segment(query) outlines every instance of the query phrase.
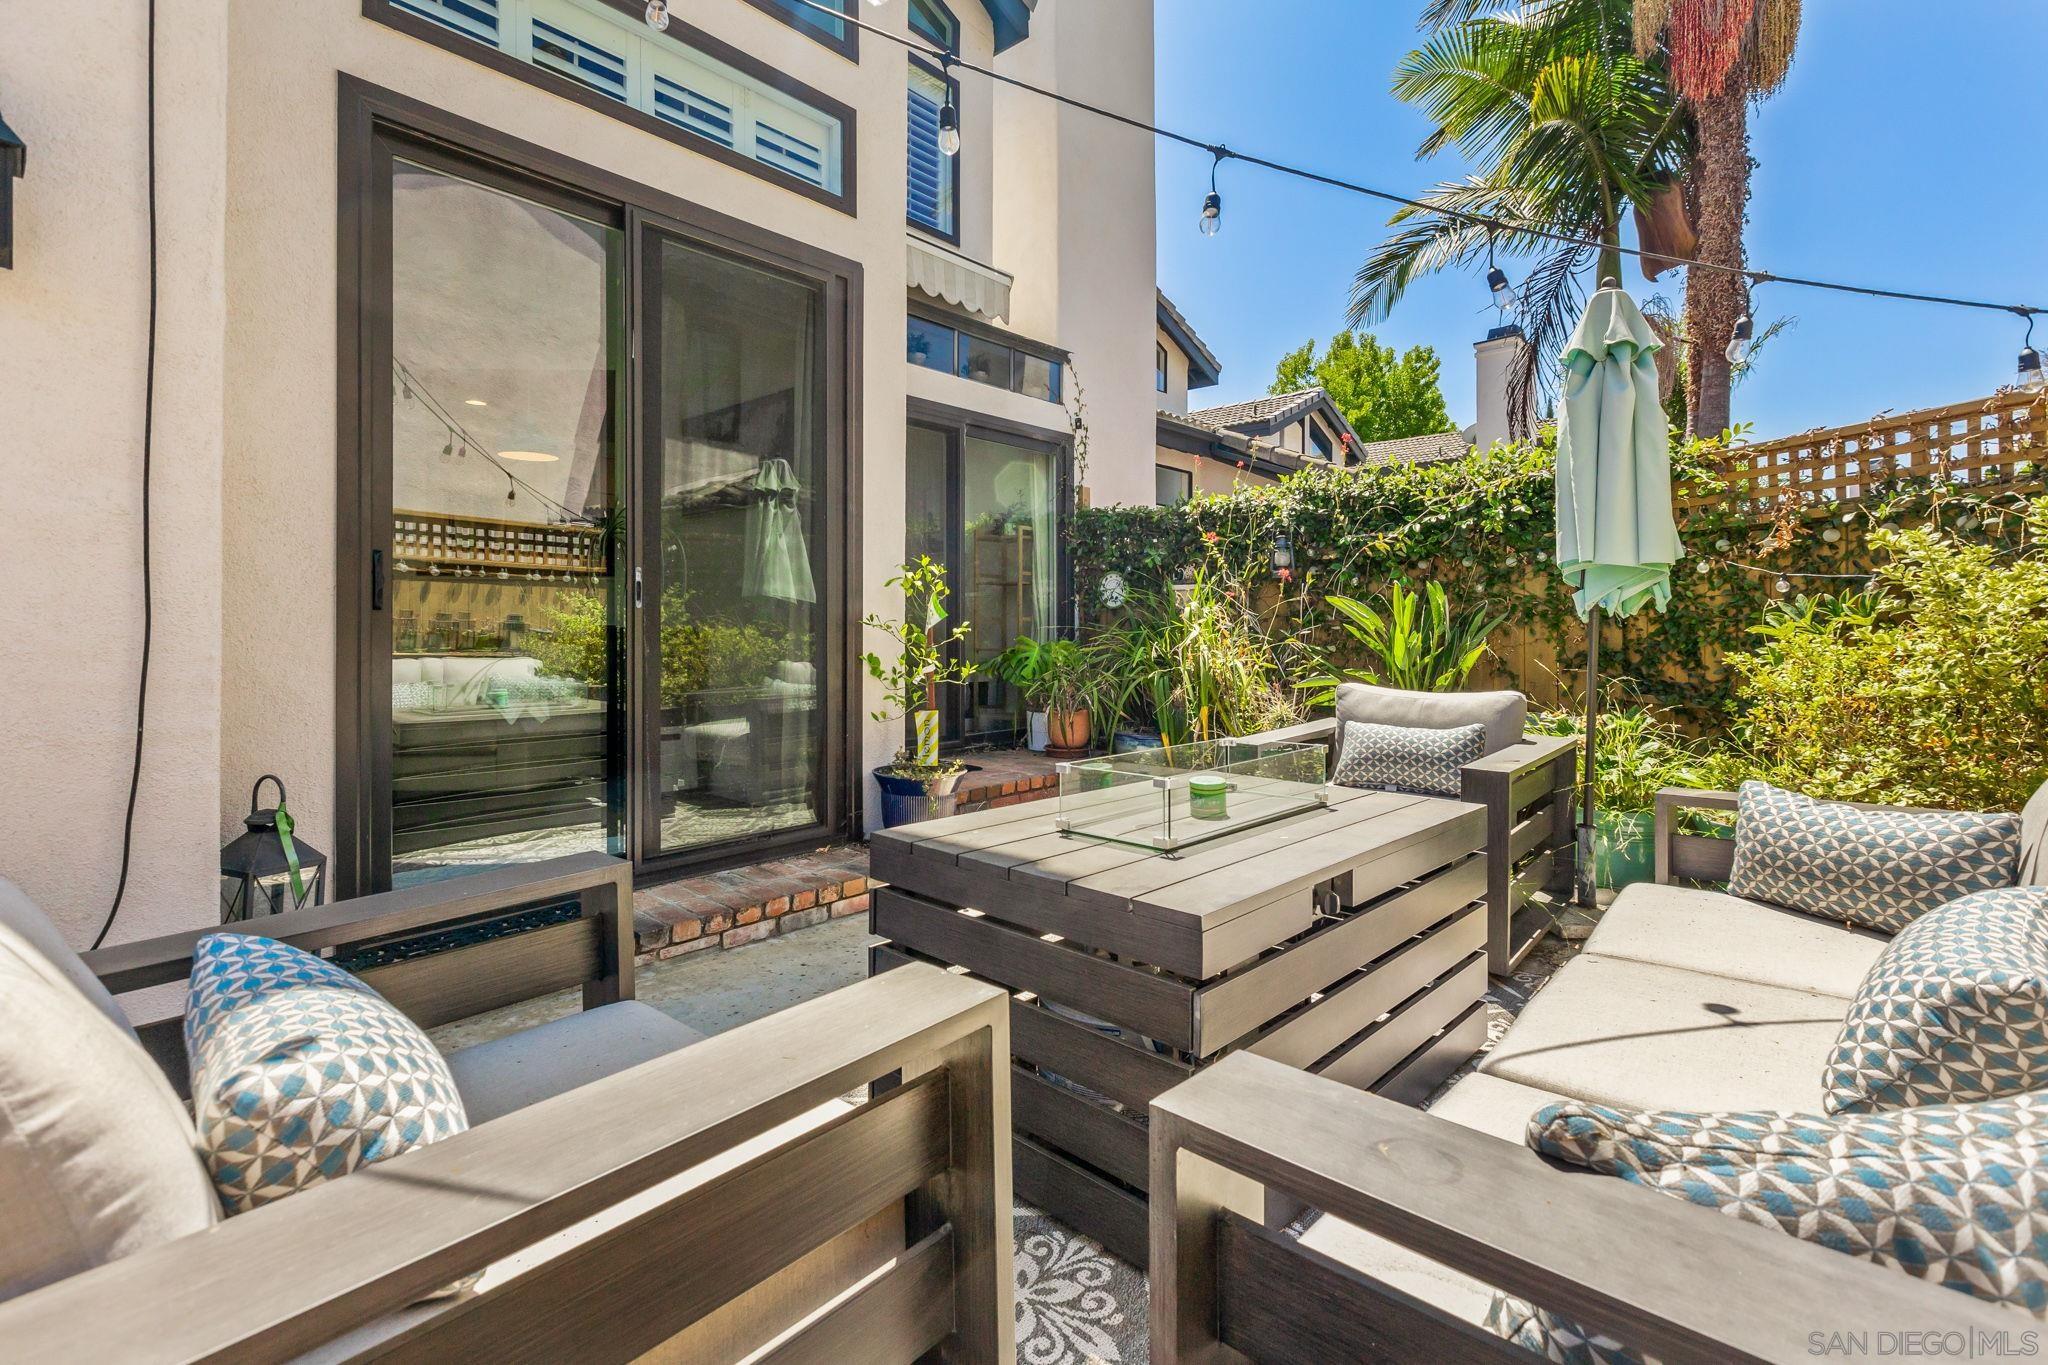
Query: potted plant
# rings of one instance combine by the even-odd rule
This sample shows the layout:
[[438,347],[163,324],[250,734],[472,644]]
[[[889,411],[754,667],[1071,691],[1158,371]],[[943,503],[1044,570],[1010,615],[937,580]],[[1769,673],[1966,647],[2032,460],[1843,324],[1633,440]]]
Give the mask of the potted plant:
[[1017,690],[1031,726],[1029,746],[1036,752],[1051,750],[1059,757],[1076,757],[1086,753],[1092,739],[1091,712],[1092,671],[1087,653],[1073,640],[1042,640],[1026,637],[1020,638],[993,662],[998,675]]
[[943,568],[923,555],[916,562],[904,564],[884,586],[902,590],[905,604],[904,619],[894,620],[870,614],[862,624],[888,637],[893,646],[893,660],[873,651],[861,656],[871,676],[883,684],[885,705],[870,715],[883,723],[911,722],[913,740],[890,764],[873,771],[881,791],[884,825],[890,827],[953,814],[958,781],[972,766],[940,758],[938,688],[963,685],[976,675],[976,665],[955,656],[972,629],[965,623],[942,634],[950,593]]
[[1642,709],[1628,708],[1602,714],[1595,763],[1594,861],[1597,886],[1615,890],[1654,879],[1654,813],[1656,793],[1666,786],[1691,786],[1692,750],[1678,730]]

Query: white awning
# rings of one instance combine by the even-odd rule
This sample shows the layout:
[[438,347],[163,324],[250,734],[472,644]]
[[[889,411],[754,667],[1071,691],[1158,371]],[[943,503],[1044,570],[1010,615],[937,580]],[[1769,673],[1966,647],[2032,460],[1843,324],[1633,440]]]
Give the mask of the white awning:
[[912,233],[907,242],[908,286],[965,310],[998,321],[1007,319],[1014,277]]

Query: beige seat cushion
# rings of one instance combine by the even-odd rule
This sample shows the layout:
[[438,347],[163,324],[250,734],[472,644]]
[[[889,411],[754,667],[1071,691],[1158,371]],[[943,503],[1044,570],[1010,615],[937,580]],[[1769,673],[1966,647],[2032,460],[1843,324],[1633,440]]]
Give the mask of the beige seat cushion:
[[1715,891],[1641,883],[1625,890],[1603,917],[1584,950],[1596,955],[1688,970],[1841,999],[1845,1009],[1890,938],[1884,935]]
[[445,1058],[473,1127],[700,1041],[703,1036],[647,1004],[627,1001],[573,1014],[550,1023],[451,1053]]
[[136,1037],[135,1031],[119,1005],[52,923],[23,891],[10,881],[0,878],[0,926],[13,931],[53,966],[90,1004],[131,1037]]
[[[1461,1319],[1482,1323],[1492,1300],[1492,1290],[1483,1283],[1377,1235],[1335,1217],[1318,1218],[1301,1237],[1302,1244]],[[1482,1074],[1466,1075],[1430,1108],[1431,1114],[1521,1146],[1524,1142],[1529,1117],[1539,1109],[1566,1097]]]
[[1567,965],[1543,987],[1480,1068],[1484,1074],[1595,1103],[1624,1108],[1717,1111],[1765,1110],[1820,1113],[1824,1067],[1848,1009],[1838,998],[1587,952]]
[[1426,729],[1448,729],[1478,724],[1486,729],[1485,753],[1492,754],[1523,740],[1527,711],[1527,698],[1515,691],[1420,693],[1360,683],[1346,683],[1339,686],[1334,700],[1340,748],[1343,722],[1356,722]]
[[137,1042],[19,931],[0,925],[0,1207],[6,1227],[0,1238],[0,1299],[9,1298],[213,1225],[221,1216],[220,1205],[196,1150],[193,1123],[163,1075]]

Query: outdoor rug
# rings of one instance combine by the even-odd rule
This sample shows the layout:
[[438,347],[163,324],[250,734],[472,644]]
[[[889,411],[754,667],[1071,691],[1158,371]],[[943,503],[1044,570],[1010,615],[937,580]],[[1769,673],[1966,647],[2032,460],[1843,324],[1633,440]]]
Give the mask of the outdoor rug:
[[1036,1209],[1020,1204],[1014,1206],[1017,1359],[1020,1365],[1144,1365],[1149,1359],[1148,1281],[1143,1273],[1103,1249],[1098,1243],[1071,1230]]

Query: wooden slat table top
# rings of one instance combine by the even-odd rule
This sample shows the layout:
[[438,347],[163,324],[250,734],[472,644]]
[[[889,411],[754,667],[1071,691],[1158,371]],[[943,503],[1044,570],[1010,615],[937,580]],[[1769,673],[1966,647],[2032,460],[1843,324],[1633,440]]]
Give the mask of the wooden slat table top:
[[1295,889],[1313,886],[1415,842],[1467,824],[1476,849],[1483,841],[1484,807],[1453,800],[1332,787],[1329,806],[1225,835],[1175,856],[1058,832],[1056,803],[1045,801],[876,832],[872,840],[900,855],[890,859],[898,885],[917,892],[917,866],[926,860],[988,878],[993,906],[1004,884],[1028,883],[1036,890],[1167,922],[1209,929]]

